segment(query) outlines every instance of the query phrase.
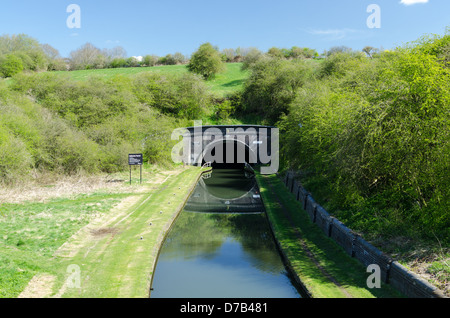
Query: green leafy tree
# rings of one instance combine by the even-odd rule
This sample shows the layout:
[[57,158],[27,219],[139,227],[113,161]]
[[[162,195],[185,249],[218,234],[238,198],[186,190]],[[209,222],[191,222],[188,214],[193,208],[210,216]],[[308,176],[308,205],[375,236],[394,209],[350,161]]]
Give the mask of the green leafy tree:
[[143,58],[143,65],[148,66],[155,66],[157,64],[159,57],[155,55],[145,55]]
[[187,67],[189,71],[201,75],[205,79],[210,79],[214,77],[216,73],[223,71],[225,67],[220,54],[210,43],[206,43],[201,45],[197,51],[192,55],[190,62]]
[[287,113],[289,105],[310,75],[311,71],[307,64],[300,60],[295,60],[291,61],[277,58],[261,58],[250,67],[250,75],[244,87],[242,98],[244,112],[248,114],[257,114],[262,116],[270,124],[275,124],[283,113]]
[[127,59],[123,58],[116,58],[112,60],[109,66],[112,68],[118,68],[125,67],[127,64]]
[[327,52],[326,50],[326,56],[330,56],[334,54],[341,53],[351,53],[352,51],[352,49],[346,46],[333,46],[335,47],[331,47]]
[[282,50],[276,47],[273,47],[269,49],[267,53],[270,56],[276,58],[281,58],[285,57],[285,56]]
[[367,46],[362,49],[362,52],[366,53],[369,58],[373,58],[374,54],[378,53],[379,51],[378,49],[371,46]]
[[264,56],[262,52],[256,48],[251,48],[250,50],[243,59],[242,70],[246,70],[250,68],[253,65],[260,59]]
[[175,62],[175,64],[184,64],[186,61],[186,57],[181,53],[180,52],[176,52],[173,56],[173,58]]
[[303,56],[306,58],[315,58],[319,56],[318,52],[314,49],[308,48],[303,48]]
[[172,54],[168,54],[164,57],[163,61],[165,62],[162,64],[167,65],[176,65],[177,63],[177,62],[173,55]]
[[22,71],[24,68],[22,61],[20,58],[12,54],[9,54],[4,57],[0,59],[0,74],[1,74],[5,77],[10,77]]
[[303,49],[296,46],[293,46],[290,51],[290,56],[288,57],[297,58],[304,58],[304,53]]
[[49,45],[42,45],[36,40],[23,34],[9,36],[7,35],[0,36],[0,56],[6,56],[12,54],[18,57],[22,60],[23,68],[24,70],[39,71],[47,70],[49,63],[55,56],[55,49],[51,48],[52,52],[49,56]]
[[223,49],[222,52],[221,51],[223,61],[229,63],[233,62],[236,55],[235,54],[235,50],[233,49]]

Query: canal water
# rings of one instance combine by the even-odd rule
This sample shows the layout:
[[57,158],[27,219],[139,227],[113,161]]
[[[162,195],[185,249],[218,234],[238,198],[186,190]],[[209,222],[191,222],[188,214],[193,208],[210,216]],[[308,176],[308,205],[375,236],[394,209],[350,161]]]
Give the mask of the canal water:
[[241,169],[214,169],[212,173],[204,176],[198,183],[181,213],[168,234],[159,254],[152,282],[151,298],[301,298],[300,290],[286,269],[274,241],[259,193],[257,185],[253,175]]

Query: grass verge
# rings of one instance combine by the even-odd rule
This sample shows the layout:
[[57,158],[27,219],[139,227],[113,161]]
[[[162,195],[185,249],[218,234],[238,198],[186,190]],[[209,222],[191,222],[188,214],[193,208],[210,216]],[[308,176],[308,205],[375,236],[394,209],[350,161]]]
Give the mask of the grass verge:
[[366,272],[366,268],[355,259],[348,256],[342,248],[331,239],[325,236],[316,225],[312,223],[298,201],[288,191],[276,175],[262,175],[258,174],[257,179],[261,193],[276,239],[294,271],[313,298],[396,298],[402,296],[389,285],[382,284],[380,288],[371,289],[367,287],[367,280],[369,273]]
[[38,202],[17,204],[3,204],[1,208],[0,223],[0,297],[5,298],[17,297],[34,275],[45,272],[54,273],[57,262],[52,256],[60,246],[70,238],[72,234],[98,216],[105,213],[128,194],[119,194],[99,193],[89,195],[82,195],[69,199],[54,199],[44,203]]

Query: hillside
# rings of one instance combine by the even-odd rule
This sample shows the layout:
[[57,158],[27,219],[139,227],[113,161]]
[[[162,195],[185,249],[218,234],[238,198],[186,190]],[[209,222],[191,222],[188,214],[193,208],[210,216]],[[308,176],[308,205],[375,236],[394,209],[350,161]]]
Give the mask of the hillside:
[[[69,72],[71,78],[78,81],[84,81],[93,76],[105,79],[109,79],[115,76],[121,75],[126,76],[131,76],[142,73],[151,72],[163,74],[180,75],[188,73],[186,65],[167,65],[165,66],[143,67],[111,68],[107,69],[80,70],[72,71]],[[216,94],[220,97],[224,97],[241,89],[244,82],[248,76],[248,72],[241,70],[242,63],[227,63],[225,72],[217,74],[215,78],[206,82],[206,85]],[[62,71],[57,71],[56,74],[65,74],[68,72]]]

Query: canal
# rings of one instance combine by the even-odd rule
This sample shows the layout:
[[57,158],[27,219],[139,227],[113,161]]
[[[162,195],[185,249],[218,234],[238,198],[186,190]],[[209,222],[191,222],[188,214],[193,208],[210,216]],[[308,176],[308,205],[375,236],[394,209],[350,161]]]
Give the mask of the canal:
[[284,265],[276,245],[270,228],[253,174],[241,169],[214,169],[212,173],[204,175],[199,181],[181,213],[166,237],[159,254],[152,281],[151,298],[301,298],[301,290]]

